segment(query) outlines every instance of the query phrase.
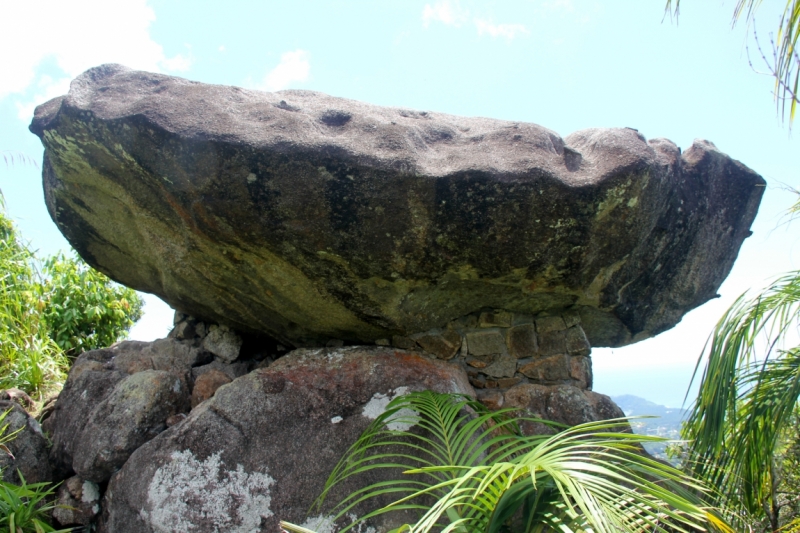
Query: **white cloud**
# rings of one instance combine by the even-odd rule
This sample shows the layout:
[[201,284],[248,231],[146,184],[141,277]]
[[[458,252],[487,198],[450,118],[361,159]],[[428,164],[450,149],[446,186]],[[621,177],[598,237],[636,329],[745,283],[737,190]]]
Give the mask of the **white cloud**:
[[176,55],[170,58],[166,58],[161,61],[160,64],[165,70],[176,72],[184,72],[189,70],[193,62],[191,55],[176,54]]
[[310,76],[309,52],[301,49],[283,53],[279,64],[265,75],[262,82],[255,84],[258,89],[269,91],[276,91],[288,88],[295,82],[304,82],[308,80]]
[[[434,5],[426,4],[423,9],[422,16],[423,26],[427,28],[433,22],[438,22],[448,26],[459,27],[470,19],[470,11],[459,4],[458,0],[439,0]],[[492,37],[504,37],[510,40],[522,34],[529,34],[528,28],[521,24],[495,24],[489,19],[475,16],[472,20],[479,35],[488,35]],[[570,0],[557,0],[557,3],[568,2]]]
[[439,22],[449,26],[453,26],[458,27],[468,19],[469,15],[468,10],[462,8],[457,0],[440,0],[433,5],[426,4],[423,9],[422,18],[424,27],[428,27],[431,22]]
[[495,24],[485,19],[475,18],[474,22],[479,35],[489,35],[492,37],[504,37],[510,40],[521,34],[528,34],[529,32],[525,26],[521,24]]
[[[4,50],[0,64],[3,74],[0,78],[0,99],[13,95],[19,95],[30,101],[18,103],[18,108],[26,108],[48,97],[65,93],[66,82],[91,67],[110,62],[120,63],[133,68],[154,71],[181,71],[189,68],[191,59],[180,54],[167,58],[162,47],[150,37],[149,26],[155,19],[155,14],[145,0],[74,0],[67,2],[60,0],[22,0],[3,3],[3,15],[0,19],[0,50]],[[46,66],[61,72],[56,76],[46,76],[43,71]],[[37,91],[33,98],[28,94],[31,90]],[[31,29],[35,28],[35,38],[31,38]]]

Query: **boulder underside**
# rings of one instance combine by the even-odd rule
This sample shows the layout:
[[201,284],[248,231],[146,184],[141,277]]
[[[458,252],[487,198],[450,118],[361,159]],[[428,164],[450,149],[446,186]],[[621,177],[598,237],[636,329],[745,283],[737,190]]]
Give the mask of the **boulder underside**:
[[685,313],[713,297],[730,269],[758,208],[765,181],[703,140],[683,153],[667,139],[649,140],[630,128],[582,130],[563,139],[553,132],[532,124],[379,107],[305,91],[262,92],[210,85],[105,64],[74,79],[69,94],[38,107],[31,128],[45,144],[44,185],[49,213],[69,241],[90,264],[127,286],[156,294],[181,312],[243,332],[266,334],[290,346],[323,345],[333,339],[359,344],[425,332],[486,309],[526,315],[577,313],[592,346],[617,346],[647,338],[675,325]]

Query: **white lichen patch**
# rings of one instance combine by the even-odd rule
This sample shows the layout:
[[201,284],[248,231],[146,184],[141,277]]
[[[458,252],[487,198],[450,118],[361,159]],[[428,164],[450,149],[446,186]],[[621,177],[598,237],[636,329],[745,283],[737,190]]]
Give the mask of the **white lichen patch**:
[[336,525],[333,519],[333,516],[320,515],[315,517],[310,517],[302,524],[300,526],[306,529],[308,529],[317,533],[335,533],[337,530]]
[[83,483],[81,493],[81,501],[84,503],[91,503],[95,502],[99,500],[100,496],[99,488],[97,484],[91,481],[85,480]]
[[200,530],[230,533],[249,533],[260,530],[262,518],[272,517],[270,487],[275,481],[266,473],[252,472],[247,474],[241,464],[234,470],[225,470],[218,451],[203,461],[198,461],[189,450],[172,452],[171,461],[158,468],[149,485],[147,496],[149,511],[142,509],[140,515],[154,531],[161,533],[174,533]]
[[337,424],[341,422],[342,422],[343,418],[340,416],[335,416],[331,418],[331,423],[333,424]]
[[[362,415],[370,419],[374,420],[385,412],[388,405],[392,400],[409,392],[408,387],[402,386],[389,392],[389,394],[375,393],[368,403],[363,408]],[[399,431],[406,431],[415,425],[404,420],[416,416],[419,414],[409,409],[402,409],[395,414],[391,422],[387,426],[388,430]]]
[[[300,526],[318,533],[335,533],[339,530],[334,521],[334,516],[319,515],[315,517],[310,517]],[[367,526],[365,522],[361,522],[353,528],[354,533],[376,533],[375,527]],[[348,512],[347,517],[351,523],[355,522],[357,518],[356,514]]]

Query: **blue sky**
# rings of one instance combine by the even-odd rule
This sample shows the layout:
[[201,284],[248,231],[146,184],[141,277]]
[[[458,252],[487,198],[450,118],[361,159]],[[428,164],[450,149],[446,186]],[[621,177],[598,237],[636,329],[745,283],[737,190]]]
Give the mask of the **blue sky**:
[[[472,116],[481,116],[538,123],[565,136],[578,129],[593,127],[634,127],[649,138],[668,137],[685,149],[696,138],[704,138],[763,175],[769,184],[759,216],[729,279],[720,290],[722,297],[692,312],[674,330],[627,348],[594,350],[595,390],[612,395],[630,393],[674,407],[682,402],[694,365],[712,326],[736,295],[800,264],[796,225],[781,225],[783,213],[795,198],[784,187],[800,188],[800,145],[776,114],[770,78],[757,72],[764,69],[745,24],[730,28],[735,1],[683,0],[679,24],[665,17],[663,0],[346,1],[304,2],[165,0],[26,0],[5,0],[0,31],[3,75],[0,79],[0,149],[6,155],[20,153],[41,161],[41,144],[27,129],[35,105],[67,91],[69,80],[87,68],[109,61],[197,80],[267,90],[302,88],[373,103]],[[0,183],[9,211],[33,246],[47,254],[68,247],[44,209],[39,169],[29,164],[3,165],[0,160]],[[149,297],[145,317],[132,333],[136,339],[163,337],[171,323],[171,311]],[[769,0],[760,9],[755,25],[765,45],[778,20],[781,1]],[[754,67],[748,66],[748,42]]]

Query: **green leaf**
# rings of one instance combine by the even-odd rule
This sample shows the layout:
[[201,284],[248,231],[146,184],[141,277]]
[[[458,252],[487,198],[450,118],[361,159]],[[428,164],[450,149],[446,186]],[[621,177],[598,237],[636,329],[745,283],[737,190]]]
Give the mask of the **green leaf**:
[[[316,506],[320,508],[331,489],[346,479],[382,469],[405,467],[405,479],[378,482],[358,490],[335,505],[336,519],[374,498],[398,495],[391,505],[372,510],[345,528],[343,532],[374,516],[398,510],[419,509],[423,514],[408,531],[423,533],[434,530],[497,533],[522,511],[526,531],[538,531],[548,526],[562,531],[636,531],[665,527],[680,531],[708,527],[711,522],[702,497],[708,492],[704,485],[671,466],[640,454],[641,443],[664,440],[620,431],[628,423],[624,420],[605,421],[568,428],[555,435],[526,436],[520,432],[517,420],[509,417],[510,410],[493,412],[467,397],[426,391],[411,393],[393,400],[382,414],[366,430],[334,469]],[[410,431],[392,431],[387,428],[398,422],[415,425]]]

